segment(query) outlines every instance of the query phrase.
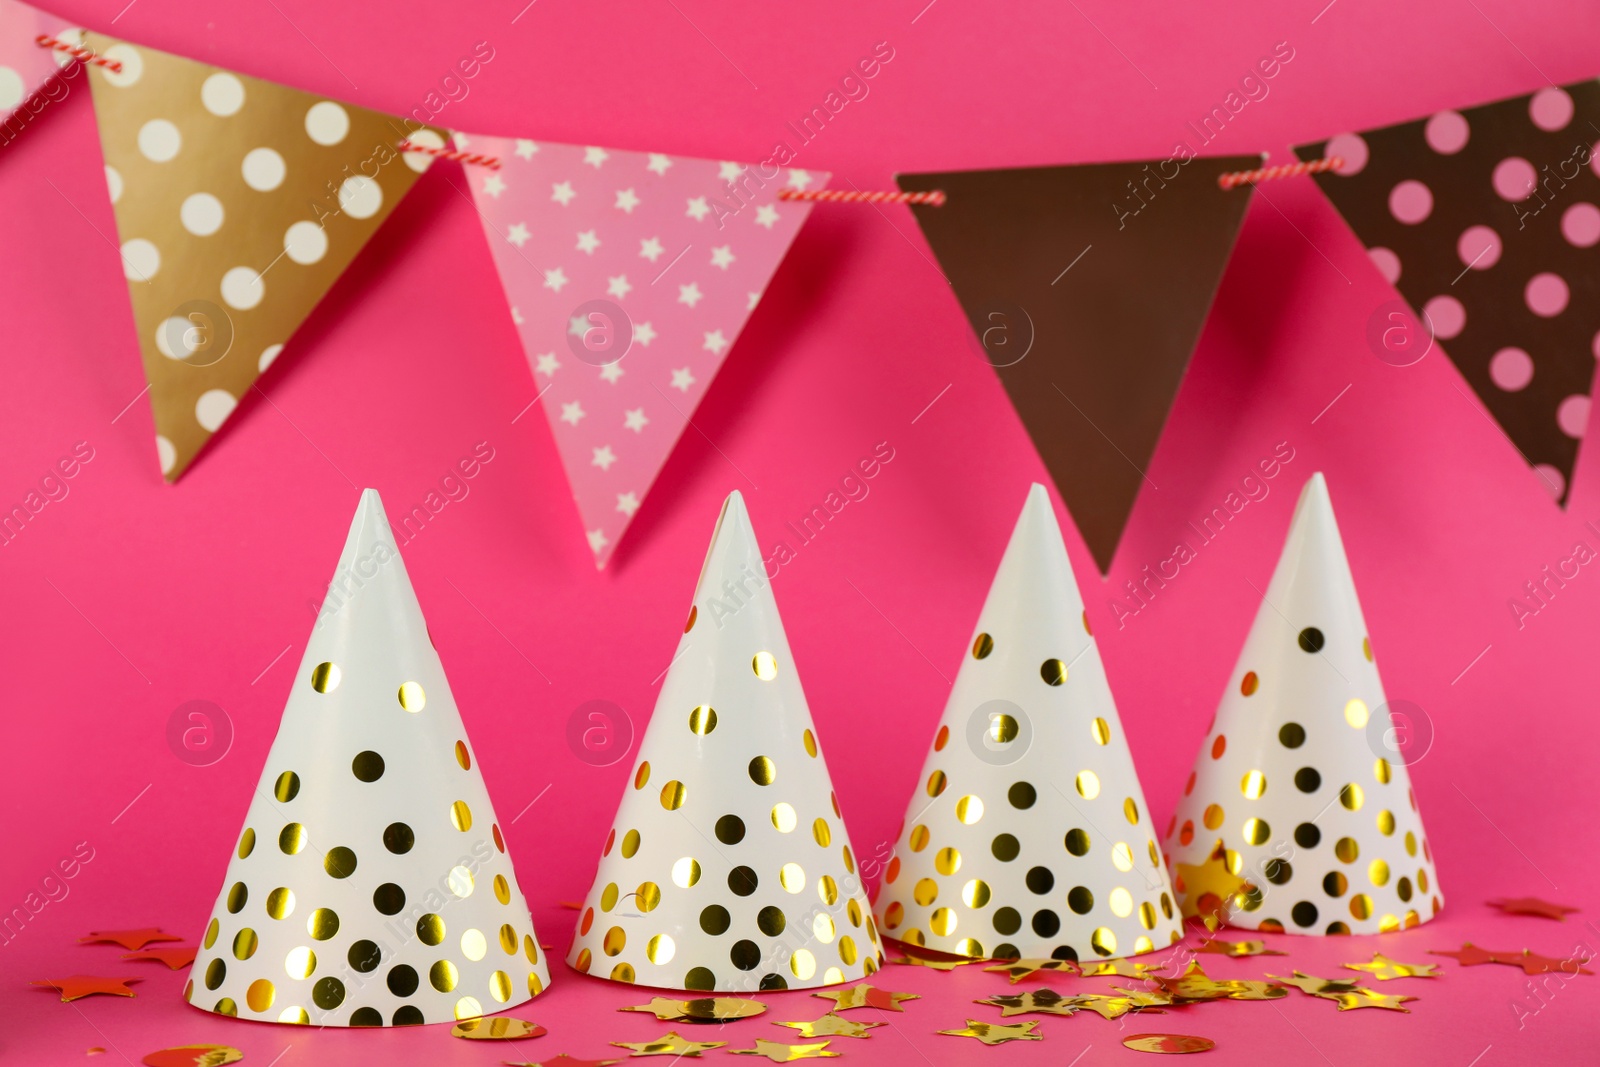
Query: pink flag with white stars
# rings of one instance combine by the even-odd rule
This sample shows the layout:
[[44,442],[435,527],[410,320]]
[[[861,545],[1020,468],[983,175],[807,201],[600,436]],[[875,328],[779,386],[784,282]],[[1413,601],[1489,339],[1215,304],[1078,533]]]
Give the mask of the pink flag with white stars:
[[810,203],[777,200],[779,190],[825,187],[828,173],[555,143],[457,134],[459,148],[500,160],[499,170],[475,164],[464,167],[598,567],[604,567],[810,210]]
[[82,31],[69,29],[66,20],[14,0],[0,0],[0,145],[7,144],[53,100],[63,97],[69,89],[57,84],[49,95],[34,96],[58,69],[69,67],[77,62],[65,53],[41,47],[35,43],[38,36],[54,36],[66,43],[81,46]]

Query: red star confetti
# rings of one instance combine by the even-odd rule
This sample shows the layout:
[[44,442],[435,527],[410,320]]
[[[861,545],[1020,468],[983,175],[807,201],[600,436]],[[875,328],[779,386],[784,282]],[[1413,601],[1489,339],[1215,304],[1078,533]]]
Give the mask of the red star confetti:
[[1381,953],[1375,953],[1372,961],[1367,963],[1348,963],[1343,965],[1344,968],[1368,973],[1378,980],[1391,980],[1406,977],[1414,977],[1429,978],[1438,977],[1438,965],[1401,963],[1388,958]]
[[1460,950],[1427,950],[1432,954],[1455,958],[1463,966],[1472,966],[1503,961],[1497,960],[1495,954],[1478,947],[1469,942],[1465,942]]
[[1576,956],[1566,959],[1556,959],[1543,956],[1525,949],[1520,952],[1499,952],[1482,949],[1468,942],[1464,944],[1461,950],[1429,950],[1429,953],[1454,958],[1463,966],[1469,966],[1493,963],[1519,967],[1529,976],[1557,972],[1573,975],[1594,973],[1581,965],[1590,961],[1591,957]]
[[609,1067],[622,1061],[618,1059],[610,1059],[598,1060],[580,1059],[563,1053],[545,1061],[514,1063],[510,1061],[501,1061],[509,1067]]
[[1152,1053],[1175,1054],[1184,1054],[1208,1051],[1215,1048],[1215,1042],[1210,1039],[1197,1036],[1169,1034],[1137,1034],[1123,1039],[1123,1045],[1132,1050]]
[[1496,907],[1510,915],[1518,915],[1535,916],[1565,921],[1565,915],[1580,912],[1578,908],[1552,903],[1533,897],[1499,898],[1488,901],[1489,905]]
[[1269,949],[1264,941],[1257,940],[1231,941],[1219,939],[1211,939],[1202,942],[1195,951],[1199,953],[1218,954],[1238,958],[1265,955],[1287,955],[1285,952]]
[[136,992],[126,988],[127,983],[142,981],[141,977],[112,977],[75,975],[67,978],[35,980],[29,984],[49,987],[60,991],[62,1002],[68,1002],[95,994],[104,994],[128,997],[136,997]]
[[180,936],[163,933],[159,928],[142,928],[125,930],[98,931],[79,939],[79,943],[87,944],[113,942],[131,951],[139,950],[154,942],[174,942],[184,940]]
[[244,1054],[238,1049],[221,1045],[189,1045],[159,1050],[143,1056],[142,1063],[150,1067],[217,1067],[238,1062],[243,1059]]
[[176,970],[191,966],[197,953],[196,947],[189,947],[157,948],[126,954],[120,957],[125,960],[149,960],[163,963],[171,969]]
[[830,1041],[807,1044],[797,1044],[793,1045],[756,1038],[755,1047],[747,1049],[729,1049],[730,1053],[744,1055],[762,1056],[776,1063],[783,1063],[806,1059],[839,1057],[840,1053],[826,1050]]
[[1022,958],[1003,962],[994,966],[986,967],[984,972],[1008,974],[1012,985],[1041,972],[1071,974],[1079,973],[1078,965],[1074,961],[1049,958]]
[[1037,1021],[1028,1020],[1018,1024],[1005,1024],[989,1023],[968,1019],[964,1028],[936,1031],[942,1035],[968,1037],[976,1039],[987,1045],[994,1045],[1016,1040],[1038,1041],[1043,1039],[1043,1035],[1035,1033],[1034,1029],[1039,1025]]
[[919,995],[882,990],[865,984],[851,987],[813,993],[815,997],[835,1000],[835,1012],[865,1007],[897,1012],[902,1012],[900,1001],[920,999]]
[[529,1021],[508,1017],[474,1018],[457,1023],[451,1030],[452,1036],[473,1040],[513,1040],[543,1036],[547,1033],[546,1029]]

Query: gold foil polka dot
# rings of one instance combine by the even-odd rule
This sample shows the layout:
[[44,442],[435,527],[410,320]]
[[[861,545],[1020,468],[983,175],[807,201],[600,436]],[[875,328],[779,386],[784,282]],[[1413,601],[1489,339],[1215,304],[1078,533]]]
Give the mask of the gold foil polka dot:
[[420,684],[409,680],[401,685],[398,692],[398,700],[403,709],[412,713],[420,712],[424,708],[426,700],[423,688]]
[[[862,925],[863,916],[860,902],[853,898],[849,900],[847,907],[847,915],[852,925],[858,927]],[[869,933],[871,924],[869,919]]]
[[928,780],[926,790],[929,796],[939,796],[947,786],[947,778],[943,770],[934,770]]
[[574,963],[575,969],[582,973],[588,973],[590,969],[592,961],[590,950],[586,948],[580,951]]
[[663,933],[652,936],[647,943],[646,954],[652,963],[659,964],[666,964],[675,956],[675,942],[671,936]]
[[1113,865],[1119,870],[1125,872],[1131,871],[1133,866],[1133,857],[1131,848],[1127,843],[1118,841],[1113,847],[1111,853]]
[[1344,717],[1350,726],[1357,729],[1364,729],[1370,716],[1369,708],[1361,699],[1351,699],[1344,707]]
[[823,943],[832,943],[836,935],[836,928],[833,919],[825,913],[819,912],[813,917],[812,928],[813,936]]
[[278,1018],[279,1023],[289,1024],[308,1025],[310,1021],[308,1013],[304,1007],[292,1006],[283,1009]]
[[1080,795],[1086,799],[1094,799],[1100,793],[1100,783],[1098,777],[1093,771],[1083,770],[1077,776],[1075,782],[1076,788]]
[[701,867],[693,857],[682,857],[674,863],[672,870],[672,879],[674,884],[682,888],[691,888],[699,881],[701,874]]
[[452,868],[447,877],[447,885],[451,892],[458,898],[465,898],[471,895],[474,888],[474,879],[472,873],[467,867],[458,865]]
[[291,855],[299,853],[303,848],[307,840],[307,836],[303,826],[298,823],[289,823],[281,830],[279,838],[279,845],[282,852]]
[[930,919],[930,929],[939,936],[948,936],[956,930],[958,923],[957,915],[951,908],[942,907],[935,910]]
[[1210,804],[1205,808],[1202,818],[1206,828],[1214,830],[1220,828],[1225,819],[1225,813],[1221,806],[1216,804]]
[[803,868],[797,863],[791,862],[784,864],[780,870],[779,878],[780,883],[787,892],[798,893],[804,889],[806,879]]
[[237,850],[238,857],[242,859],[248,857],[253,851],[256,841],[256,834],[253,828],[247,827],[242,833]]
[[226,978],[226,963],[220,958],[213,958],[208,965],[205,974],[205,983],[208,989],[213,990],[217,989]]
[[1153,904],[1149,902],[1145,902],[1140,905],[1139,912],[1141,925],[1148,930],[1153,930],[1157,920],[1156,910]]
[[425,944],[431,946],[437,946],[444,940],[446,929],[443,919],[438,915],[430,913],[424,915],[417,921],[416,930],[419,939]]
[[1386,862],[1381,859],[1375,859],[1369,864],[1368,873],[1369,879],[1372,885],[1380,887],[1386,885],[1390,877],[1390,871]]
[[457,1020],[482,1017],[483,1009],[480,1003],[475,997],[465,996],[458,1000],[454,1008],[454,1015]]
[[524,935],[523,942],[523,952],[528,961],[533,964],[537,964],[539,959],[539,950],[537,944],[531,935]]
[[748,766],[748,773],[751,780],[757,784],[764,786],[773,784],[776,776],[775,763],[768,756],[757,756],[751,760]]
[[818,747],[814,735],[810,729],[803,730],[803,745],[809,757],[816,758],[818,755]]
[[1094,932],[1091,939],[1091,944],[1095,952],[1102,956],[1111,956],[1116,953],[1117,945],[1117,940],[1114,933],[1107,927],[1099,927]]
[[1131,796],[1124,799],[1123,810],[1126,821],[1131,825],[1137,824],[1139,816],[1138,807],[1136,802]]
[[213,1009],[215,1013],[232,1017],[237,1017],[237,1006],[234,1000],[228,997],[223,997],[217,1001]]
[[930,832],[927,826],[920,824],[913,827],[909,839],[909,843],[913,852],[920,852],[926,847],[930,840]]
[[1109,744],[1111,737],[1109,725],[1104,718],[1096,717],[1092,723],[1092,733],[1096,743],[1103,746]]
[[986,659],[994,649],[994,643],[990,635],[986,633],[979,633],[974,640],[972,648],[972,654],[975,659]]
[[300,787],[300,779],[294,771],[284,771],[277,778],[274,788],[274,796],[280,802],[288,802],[293,800],[298,794]]
[[508,882],[503,875],[495,874],[493,881],[493,889],[496,899],[503,905],[508,905],[510,902],[510,890]]
[[940,850],[935,856],[935,866],[938,873],[946,875],[954,875],[959,869],[962,861],[960,851],[952,847],[947,847]]
[[1390,914],[1385,914],[1380,919],[1380,932],[1384,933],[1395,932],[1400,928],[1400,922],[1397,916]]
[[1387,810],[1381,810],[1376,817],[1376,823],[1377,827],[1382,834],[1386,836],[1392,835],[1396,827],[1396,822],[1392,813]]
[[383,776],[385,768],[385,762],[380,754],[374,751],[368,750],[357,753],[352,762],[352,773],[361,781],[369,783],[376,781]]
[[1261,845],[1266,843],[1270,836],[1270,827],[1266,821],[1258,818],[1251,818],[1244,823],[1243,834],[1246,841],[1253,845]]
[[1334,850],[1337,858],[1341,861],[1347,863],[1355,862],[1359,855],[1359,843],[1352,837],[1343,837],[1336,842]]
[[1117,917],[1127,917],[1132,914],[1133,906],[1132,897],[1128,890],[1122,887],[1115,887],[1107,897],[1108,906]]
[[1426,893],[1429,889],[1429,880],[1427,870],[1419,868],[1417,876],[1418,886],[1421,892]]
[[932,904],[938,896],[938,884],[934,879],[925,878],[918,881],[913,890],[913,897],[918,904],[924,906]]
[[650,765],[647,760],[640,764],[637,770],[634,779],[634,789],[642,789],[647,782],[650,776]]
[[1404,838],[1404,846],[1408,855],[1415,856],[1417,851],[1416,844],[1416,839],[1413,832],[1407,831]]
[[1259,680],[1257,675],[1253,670],[1245,674],[1242,679],[1240,689],[1242,695],[1248,697],[1254,694],[1258,690]]
[[647,913],[655,909],[660,904],[660,889],[654,882],[646,881],[641,883],[635,893],[635,897],[640,910]]
[[243,882],[236,882],[230,887],[227,898],[227,908],[230,913],[236,914],[244,908],[248,899],[248,889]]
[[831,831],[825,819],[818,817],[813,824],[813,838],[820,847],[828,847],[831,842]]
[[470,755],[464,740],[457,740],[454,747],[455,757],[460,767],[465,770],[469,770],[471,766],[471,762]]
[[472,821],[472,815],[469,807],[465,801],[458,800],[452,804],[450,816],[452,824],[458,831],[465,832],[471,829]]
[[483,933],[475,928],[468,928],[460,937],[460,948],[462,953],[466,958],[475,962],[482,960],[487,951],[487,942]]
[[1364,795],[1360,786],[1354,783],[1348,783],[1341,789],[1339,799],[1342,806],[1351,811],[1356,811],[1361,808],[1364,800]]
[[[823,874],[818,882],[818,894],[823,904],[831,906],[836,904],[838,899],[838,891],[836,882],[831,875]],[[857,907],[856,903],[853,899],[849,904],[853,910]],[[854,923],[859,926],[859,917]]]
[[850,936],[846,935],[840,938],[838,948],[840,958],[847,966],[854,965],[858,957],[856,945]]
[[295,979],[304,979],[309,977],[315,970],[317,963],[315,954],[309,947],[300,946],[291,950],[287,955],[285,961],[285,969],[288,976]]
[[1352,916],[1359,920],[1366,920],[1372,913],[1372,903],[1370,897],[1365,894],[1357,894],[1350,899],[1349,909]]
[[208,925],[203,942],[203,947],[209,949],[214,945],[219,931],[219,924],[217,919],[213,918]]
[[641,838],[638,830],[630,829],[624,836],[621,848],[621,855],[625,858],[630,858],[637,853]]
[[1041,666],[1040,675],[1046,683],[1052,686],[1061,686],[1067,679],[1067,665],[1059,659],[1052,658],[1045,661]]
[[1381,784],[1387,784],[1391,781],[1392,775],[1391,765],[1387,759],[1380,757],[1375,760],[1374,771],[1374,776],[1377,782]]
[[313,670],[311,677],[312,685],[315,691],[326,694],[337,688],[341,678],[341,672],[338,666],[330,662],[324,662],[317,665]]
[[309,915],[307,921],[307,929],[310,936],[317,940],[329,940],[337,934],[340,923],[338,916],[332,909],[318,908]]
[[788,833],[793,831],[798,823],[794,808],[786,802],[781,802],[774,806],[771,812],[771,821],[774,827],[781,833]]
[[756,654],[752,662],[753,669],[758,678],[769,681],[774,679],[777,675],[777,663],[771,652],[763,651]]
[[266,902],[266,910],[269,916],[276,920],[282,920],[292,913],[295,903],[295,894],[286,887],[279,887],[269,893]]
[[1081,829],[1072,829],[1066,834],[1065,845],[1070,854],[1077,856],[1085,855],[1090,849],[1090,838],[1088,833]]
[[1241,781],[1241,791],[1247,799],[1258,799],[1266,792],[1267,784],[1265,775],[1260,770],[1250,770]]
[[970,908],[981,908],[987,905],[991,898],[991,890],[987,883],[980,879],[974,879],[967,882],[962,889],[962,900]]
[[502,1004],[508,1002],[511,996],[512,987],[510,977],[503,971],[496,970],[491,976],[490,985],[490,992],[494,999]]
[[275,989],[273,984],[270,980],[262,978],[251,983],[246,994],[246,1003],[251,1010],[257,1012],[264,1012],[270,1009],[275,998]]
[[626,932],[619,926],[612,926],[605,934],[602,943],[603,950],[609,956],[614,956],[621,952],[626,943]]
[[662,807],[668,810],[675,810],[681,808],[686,798],[686,788],[681,781],[671,780],[663,786],[660,796]]
[[707,735],[716,729],[717,721],[717,712],[708,705],[700,705],[692,709],[689,716],[689,727],[692,733],[702,736]]
[[816,968],[815,958],[811,952],[805,949],[797,949],[790,959],[790,969],[795,976],[802,980],[808,980],[815,974]]
[[245,960],[251,958],[256,951],[259,943],[257,936],[253,930],[247,927],[240,930],[233,940],[233,954],[237,960]]
[[432,965],[429,972],[430,983],[438,992],[451,992],[455,990],[459,980],[459,973],[455,965],[447,960],[439,960]]
[[964,824],[971,825],[980,821],[984,812],[984,805],[982,799],[975,795],[967,795],[962,797],[957,801],[955,811],[958,820]]
[[602,891],[600,903],[602,912],[610,912],[615,905],[619,897],[619,887],[614,883],[608,883]]

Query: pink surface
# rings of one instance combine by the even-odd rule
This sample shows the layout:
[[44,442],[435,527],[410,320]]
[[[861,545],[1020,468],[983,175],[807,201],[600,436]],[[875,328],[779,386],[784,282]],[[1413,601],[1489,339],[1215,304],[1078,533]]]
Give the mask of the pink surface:
[[[199,937],[361,485],[379,487],[395,519],[433,495],[438,512],[402,549],[472,736],[541,932],[561,951],[588,880],[631,761],[596,769],[568,751],[567,718],[584,700],[614,700],[641,726],[673,648],[721,496],[742,489],[764,545],[790,538],[775,589],[859,852],[886,851],[1025,488],[1045,474],[905,210],[828,205],[814,211],[611,564],[599,574],[577,529],[558,451],[540,418],[511,421],[536,393],[459,167],[435,166],[305,328],[181,485],[165,488],[149,459],[149,418],[89,103],[76,92],[48,108],[0,158],[0,288],[7,388],[0,390],[0,502],[48,501],[0,552],[7,735],[0,798],[9,814],[0,908],[18,907],[82,841],[94,854],[0,953],[0,1056],[19,1063],[77,1063],[93,1045],[117,1062],[188,1041],[232,1042],[258,1064],[344,1063],[356,1052],[399,1065],[603,1055],[608,1040],[645,1040],[669,1027],[613,1009],[645,997],[560,968],[549,993],[518,1013],[553,1030],[513,1052],[424,1032],[316,1033],[211,1018],[178,1002],[183,974],[72,942],[92,929],[154,924]],[[1378,949],[1410,963],[1463,941],[1561,956],[1600,939],[1591,792],[1600,582],[1587,564],[1516,618],[1507,602],[1600,536],[1600,486],[1592,456],[1579,462],[1569,512],[1560,513],[1437,351],[1406,368],[1380,362],[1367,345],[1368,320],[1396,295],[1309,181],[1262,187],[1109,579],[1085,598],[1157,824],[1168,820],[1279,549],[1299,482],[1326,471],[1389,694],[1426,710],[1436,742],[1412,773],[1450,906],[1418,931],[1331,943],[1287,938],[1291,958],[1207,962],[1212,974],[1245,977],[1290,965],[1321,975]],[[1206,151],[1272,150],[1324,136],[1593,76],[1600,15],[1582,4],[1245,5],[1143,13],[1103,2],[1004,9],[945,0],[864,12],[849,4],[723,9],[710,4],[391,6],[285,0],[233,10],[115,0],[61,4],[68,20],[398,113],[433,107],[441,124],[714,158],[765,159],[778,138],[843,187],[888,188],[895,170],[1165,156],[1278,40],[1296,56]],[[1412,1013],[1340,1012],[1321,1000],[1217,1004],[1123,1021],[1044,1018],[1045,1042],[993,1051],[933,1032],[995,1014],[970,1000],[1004,988],[994,976],[888,968],[878,984],[924,995],[871,1040],[834,1043],[858,1063],[1074,1062],[1136,1062],[1118,1039],[1141,1030],[1204,1034],[1219,1042],[1208,1063],[1529,1063],[1591,1059],[1600,977],[1580,977],[1533,1000],[1520,971],[1443,962],[1443,979],[1383,983],[1421,997]],[[1283,474],[1119,627],[1112,600],[1285,440],[1296,452]],[[233,748],[210,767],[186,766],[166,746],[173,709],[198,698],[227,709]],[[811,543],[784,532],[882,440],[896,457]],[[787,130],[882,40],[896,58],[808,145]],[[27,980],[83,972],[144,974],[140,998],[60,1004]],[[1484,899],[1529,893],[1585,908],[1565,923],[1498,917]],[[789,1036],[766,1020],[815,1016],[823,1002],[783,993],[770,1013],[713,1039]],[[446,107],[439,81],[483,39],[497,55]],[[494,451],[470,482],[447,479],[481,441]],[[46,478],[81,440],[93,455],[66,481]],[[1094,567],[1069,531],[1078,574]]]
[[15,0],[0,0],[0,145],[8,143],[51,103],[64,97],[81,71],[66,75],[61,85],[39,94],[40,99],[31,99],[61,66],[57,57],[66,58],[62,53],[40,47],[35,42],[40,35],[56,36],[67,28],[68,23],[54,15]]

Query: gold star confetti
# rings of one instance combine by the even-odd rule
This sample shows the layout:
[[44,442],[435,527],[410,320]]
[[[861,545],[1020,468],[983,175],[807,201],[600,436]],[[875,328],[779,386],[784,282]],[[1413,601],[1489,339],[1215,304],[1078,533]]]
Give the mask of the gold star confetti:
[[1021,994],[998,995],[985,999],[976,1000],[975,1003],[1000,1007],[1002,1017],[1034,1013],[1043,1014],[1074,1015],[1080,1006],[1076,1002],[1081,998],[1070,996],[1064,996],[1046,987]]
[[994,1045],[1016,1040],[1043,1041],[1043,1035],[1034,1032],[1034,1028],[1039,1025],[1037,1021],[1030,1020],[1017,1024],[997,1024],[968,1019],[966,1028],[936,1031],[942,1035],[968,1037],[976,1039],[987,1045]]
[[1041,972],[1072,974],[1078,973],[1078,965],[1072,961],[1049,958],[1023,958],[1009,961],[983,969],[989,973],[1004,973],[1010,976],[1010,982],[1014,984]]
[[862,1022],[845,1018],[831,1012],[816,1020],[777,1022],[773,1024],[795,1029],[804,1037],[834,1036],[856,1038],[870,1038],[869,1030],[886,1024],[879,1022]]
[[763,1056],[776,1063],[783,1063],[806,1059],[839,1057],[840,1053],[827,1050],[829,1040],[810,1044],[797,1044],[793,1045],[756,1038],[754,1048],[746,1049],[729,1049],[732,1054]]
[[1228,852],[1219,838],[1205,863],[1197,865],[1177,863],[1177,885],[1182,901],[1181,910],[1184,917],[1200,917],[1210,931],[1216,931],[1227,919],[1230,911],[1229,902],[1249,885],[1246,881],[1229,869]]
[[1143,979],[1149,977],[1153,972],[1165,969],[1161,964],[1153,967],[1128,959],[1112,960],[1078,965],[1080,973],[1085,977],[1117,976]]
[[642,1012],[654,1014],[659,1021],[677,1021],[685,1015],[685,1001],[661,997],[655,997],[648,1004],[625,1006],[617,1010],[627,1012]]
[[529,1021],[508,1017],[491,1018],[473,1018],[455,1024],[451,1031],[452,1036],[473,1040],[513,1040],[543,1036],[547,1032],[545,1028]]
[[239,1049],[221,1045],[191,1045],[158,1050],[143,1057],[141,1062],[149,1067],[219,1067],[241,1061],[245,1056]]
[[1336,1001],[1340,1011],[1363,1008],[1379,1008],[1406,1012],[1410,1011],[1400,1005],[1419,998],[1401,995],[1383,995],[1366,988],[1359,988],[1352,992],[1332,994],[1321,994],[1322,998]]
[[622,1061],[617,1059],[593,1060],[579,1059],[563,1053],[547,1060],[536,1062],[514,1063],[510,1061],[502,1061],[509,1067],[609,1067]]
[[1354,992],[1359,988],[1359,980],[1351,979],[1328,979],[1307,975],[1296,969],[1291,978],[1270,974],[1266,977],[1287,986],[1292,986],[1307,994],[1317,996],[1326,996]]
[[702,1052],[725,1046],[727,1042],[700,1042],[688,1041],[673,1031],[653,1041],[634,1043],[612,1042],[612,1046],[630,1049],[633,1057],[662,1055],[685,1056],[699,1056]]
[[1141,1006],[1135,1002],[1134,998],[1123,996],[1113,997],[1095,994],[1072,998],[1073,1003],[1077,1006],[1096,1013],[1109,1020],[1118,1018],[1131,1012],[1140,1010]]
[[815,997],[834,1000],[836,1005],[833,1011],[842,1011],[864,1007],[899,1012],[904,1011],[899,1005],[901,1001],[919,999],[919,995],[881,990],[865,984],[850,987],[813,993]]
[[105,994],[136,998],[136,993],[126,987],[128,983],[143,981],[138,977],[112,977],[75,975],[66,978],[35,980],[29,984],[49,987],[60,991],[62,1002],[68,1002],[95,994]]
[[1580,912],[1578,908],[1552,903],[1533,897],[1505,898],[1489,900],[1488,904],[1500,909],[1507,914],[1545,917],[1565,922],[1565,915]]
[[1191,961],[1183,975],[1175,979],[1156,976],[1149,979],[1176,1001],[1191,1001],[1221,999],[1252,1000],[1280,999],[1288,994],[1283,988],[1266,982],[1245,980],[1212,980],[1197,961]]
[[1406,977],[1416,977],[1429,978],[1438,977],[1438,970],[1440,965],[1400,963],[1376,952],[1372,961],[1367,963],[1346,963],[1343,968],[1370,973],[1377,980],[1389,980]]
[[757,1001],[728,997],[700,998],[688,1000],[655,997],[647,1004],[621,1007],[619,1011],[652,1013],[660,1021],[718,1022],[757,1016],[766,1011],[766,1006]]
[[1219,954],[1237,958],[1265,955],[1287,955],[1285,952],[1269,949],[1264,941],[1257,940],[1231,941],[1219,939],[1211,939],[1202,942],[1195,951],[1202,953]]

